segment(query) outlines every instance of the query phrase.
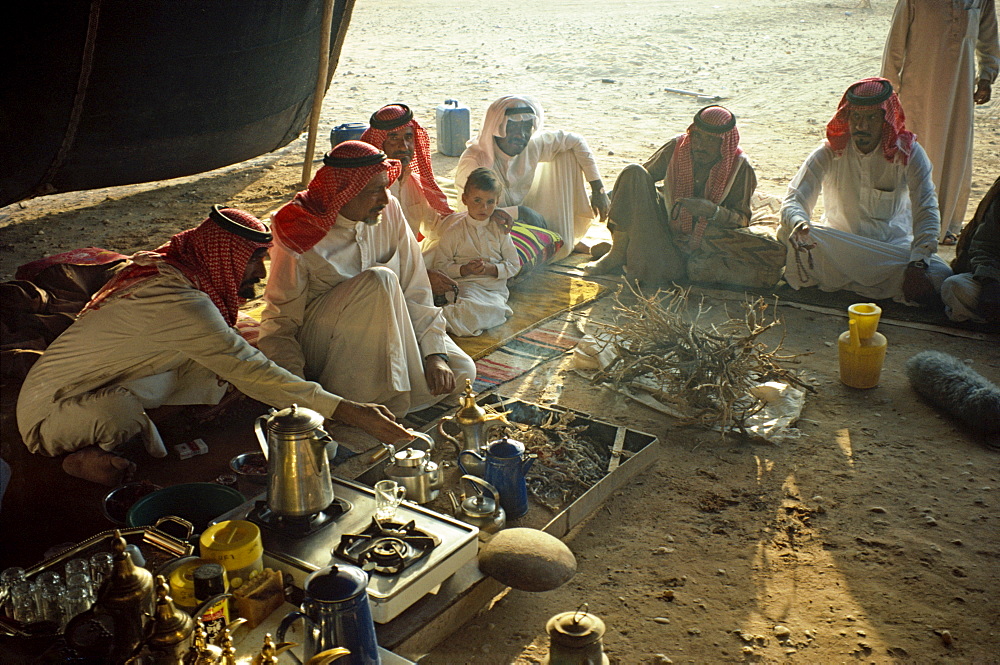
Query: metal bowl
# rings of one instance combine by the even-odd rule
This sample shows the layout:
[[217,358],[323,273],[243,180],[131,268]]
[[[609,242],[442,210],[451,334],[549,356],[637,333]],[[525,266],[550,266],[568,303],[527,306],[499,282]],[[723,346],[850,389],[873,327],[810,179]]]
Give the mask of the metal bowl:
[[262,452],[247,452],[235,456],[230,461],[230,467],[239,478],[262,486],[267,484],[267,461]]
[[134,503],[148,494],[163,488],[148,481],[138,481],[123,484],[113,489],[104,497],[102,505],[102,512],[107,519],[117,525],[125,525],[128,511]]

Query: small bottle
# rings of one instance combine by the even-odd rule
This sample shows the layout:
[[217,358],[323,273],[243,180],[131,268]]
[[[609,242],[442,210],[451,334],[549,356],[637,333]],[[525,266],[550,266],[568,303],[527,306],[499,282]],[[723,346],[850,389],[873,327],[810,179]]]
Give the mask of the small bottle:
[[[207,563],[198,567],[194,572],[194,582],[195,596],[198,603],[202,603],[216,596],[227,594],[229,589],[225,568],[219,563]],[[215,601],[201,611],[200,616],[204,623],[208,642],[213,644],[229,623],[229,597],[226,596]]]

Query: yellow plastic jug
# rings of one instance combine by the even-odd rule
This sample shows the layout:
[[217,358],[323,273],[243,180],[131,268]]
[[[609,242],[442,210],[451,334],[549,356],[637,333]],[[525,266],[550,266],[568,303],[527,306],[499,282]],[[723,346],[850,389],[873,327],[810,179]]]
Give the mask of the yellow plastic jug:
[[859,303],[848,307],[849,321],[849,330],[842,333],[838,339],[840,374],[841,381],[848,386],[861,389],[871,388],[878,385],[887,347],[887,341],[884,335],[876,331],[882,309],[871,303]]

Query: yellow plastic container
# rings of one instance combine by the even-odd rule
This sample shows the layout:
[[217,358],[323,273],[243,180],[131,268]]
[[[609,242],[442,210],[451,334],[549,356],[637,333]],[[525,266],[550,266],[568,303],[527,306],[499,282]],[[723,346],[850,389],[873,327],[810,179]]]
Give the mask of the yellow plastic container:
[[851,305],[848,309],[849,321],[854,321],[857,326],[857,333],[859,338],[862,342],[873,337],[876,332],[882,309],[873,303],[858,303]]
[[849,318],[849,330],[842,333],[838,340],[840,375],[841,381],[848,386],[861,389],[871,388],[878,385],[887,347],[886,337],[876,331],[881,312],[879,306],[869,303],[854,304],[848,308]]
[[226,570],[231,589],[237,589],[245,582],[263,570],[263,551],[260,530],[253,522],[242,520],[228,520],[208,527],[200,537],[200,552],[202,558],[222,564]]

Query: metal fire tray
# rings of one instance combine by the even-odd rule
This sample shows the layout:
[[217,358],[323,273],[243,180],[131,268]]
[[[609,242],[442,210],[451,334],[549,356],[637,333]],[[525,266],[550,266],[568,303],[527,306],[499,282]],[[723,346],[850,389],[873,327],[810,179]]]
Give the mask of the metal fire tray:
[[[480,396],[477,403],[507,412],[509,420],[539,426],[552,416],[570,412],[574,417],[569,426],[587,426],[583,433],[589,442],[604,445],[610,459],[606,475],[549,519],[550,512],[531,500],[528,514],[507,526],[526,526],[539,528],[558,538],[562,538],[574,527],[582,522],[602,505],[610,495],[653,464],[659,453],[659,439],[653,435],[595,419],[583,412],[537,404],[493,394]],[[504,587],[497,581],[483,576],[473,561],[446,581],[439,592],[423,598],[394,620],[377,627],[379,643],[406,657],[417,659],[445,639],[470,616],[487,606]],[[357,478],[360,482],[373,483],[382,478],[385,460]],[[454,448],[446,444],[439,444],[435,449],[435,461],[443,456],[454,460]],[[445,486],[454,489],[460,472],[454,465],[449,471]],[[437,425],[435,421],[425,429],[430,430]],[[434,508],[440,498],[427,507]]]

